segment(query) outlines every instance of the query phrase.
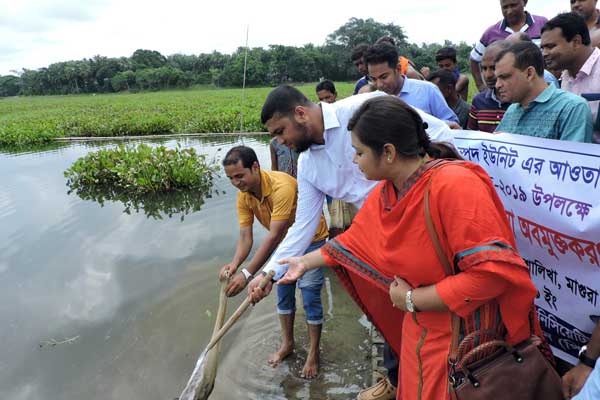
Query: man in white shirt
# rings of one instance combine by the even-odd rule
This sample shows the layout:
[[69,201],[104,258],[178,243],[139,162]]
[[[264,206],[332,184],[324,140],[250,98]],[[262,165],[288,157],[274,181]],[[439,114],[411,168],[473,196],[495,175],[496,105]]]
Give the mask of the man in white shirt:
[[[371,190],[377,182],[367,180],[352,160],[354,155],[347,124],[353,114],[366,99],[386,94],[380,91],[352,96],[332,104],[311,102],[298,90],[288,85],[282,85],[270,93],[263,107],[261,118],[271,135],[281,142],[301,153],[298,162],[298,203],[295,222],[263,270],[265,274],[272,269],[276,272],[274,280],[276,281],[284,275],[287,266],[278,265],[277,260],[302,254],[309,245],[318,225],[324,200],[326,195],[352,204],[360,208]],[[452,132],[445,123],[417,109],[427,126],[427,131],[433,141],[441,141],[452,142]],[[271,284],[263,291],[258,288],[259,276],[249,284],[249,291],[257,302],[270,292]]]
[[[354,151],[351,145],[351,135],[347,128],[348,123],[355,111],[367,100],[373,97],[387,95],[379,91],[352,96],[332,104],[324,103],[316,104],[309,101],[301,92],[289,85],[282,85],[271,92],[267,98],[262,110],[261,118],[271,135],[279,141],[300,153],[297,176],[298,184],[298,199],[295,221],[261,273],[265,274],[272,269],[276,272],[274,280],[280,279],[286,272],[287,266],[278,264],[277,260],[304,253],[316,231],[326,195],[353,204],[358,210],[377,182],[367,180],[353,161]],[[417,109],[427,128],[431,140],[451,142],[453,135],[446,123]],[[249,283],[248,291],[255,303],[271,293],[272,283],[262,290],[258,287],[260,276]]]

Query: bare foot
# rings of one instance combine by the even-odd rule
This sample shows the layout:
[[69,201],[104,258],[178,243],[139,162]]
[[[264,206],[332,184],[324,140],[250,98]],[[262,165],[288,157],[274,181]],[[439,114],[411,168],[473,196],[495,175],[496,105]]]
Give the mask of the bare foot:
[[292,353],[294,349],[294,344],[288,344],[282,343],[282,344],[279,350],[271,355],[267,360],[268,364],[274,368],[279,365],[282,361]]
[[314,354],[309,354],[306,361],[301,374],[301,377],[305,379],[313,379],[318,376],[319,366],[319,354],[318,353]]

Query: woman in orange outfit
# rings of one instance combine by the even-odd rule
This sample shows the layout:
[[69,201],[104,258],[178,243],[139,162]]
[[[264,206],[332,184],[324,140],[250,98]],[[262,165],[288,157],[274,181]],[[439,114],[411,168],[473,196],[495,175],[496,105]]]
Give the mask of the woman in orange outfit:
[[[396,97],[382,96],[366,101],[349,122],[356,162],[368,179],[382,181],[373,190],[348,230],[315,252],[280,261],[290,266],[281,283],[293,282],[307,270],[323,265],[333,267],[349,293],[401,358],[397,399],[449,399],[448,380],[448,358],[451,336],[451,311],[461,317],[461,337],[478,329],[495,332],[511,344],[516,344],[528,338],[533,331],[542,337],[533,302],[537,292],[531,280],[526,266],[516,250],[515,240],[504,209],[489,177],[481,167],[465,161],[432,160],[428,154],[436,150],[429,140],[417,113]],[[423,200],[425,187],[435,171],[430,187],[430,203],[432,220],[448,259],[453,261],[458,274],[447,277],[436,254],[426,227]]]

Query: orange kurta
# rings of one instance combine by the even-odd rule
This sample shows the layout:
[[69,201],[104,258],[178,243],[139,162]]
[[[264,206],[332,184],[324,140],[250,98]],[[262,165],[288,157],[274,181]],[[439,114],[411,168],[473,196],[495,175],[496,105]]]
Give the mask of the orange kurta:
[[[488,175],[477,165],[465,162],[432,161],[423,166],[409,178],[397,196],[392,182],[385,181],[376,186],[355,218],[350,228],[321,249],[328,265],[332,266],[353,298],[378,328],[391,346],[400,356],[398,399],[444,399],[448,397],[447,362],[451,333],[450,313],[426,311],[405,316],[392,306],[388,291],[394,275],[401,277],[414,287],[434,285],[445,304],[462,319],[461,334],[478,329],[489,329],[506,336],[508,342],[515,344],[529,337],[531,330],[530,317],[536,291],[524,262],[516,251],[514,236],[504,209]],[[460,274],[447,277],[436,255],[425,224],[423,197],[425,187],[434,169],[442,166],[433,179],[430,191],[430,199],[432,219],[449,260],[453,260]],[[540,333],[539,323],[535,323],[536,332]]]

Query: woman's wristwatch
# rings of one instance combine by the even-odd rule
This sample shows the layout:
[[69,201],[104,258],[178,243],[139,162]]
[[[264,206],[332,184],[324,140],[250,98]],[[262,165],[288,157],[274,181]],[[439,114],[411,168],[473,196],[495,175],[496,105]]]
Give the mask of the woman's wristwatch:
[[413,289],[410,290],[406,292],[405,302],[407,310],[407,311],[412,313],[418,311],[414,304],[412,300],[412,295]]
[[586,352],[587,350],[587,345],[583,345],[579,351],[579,353],[578,358],[581,363],[593,369],[595,367],[596,363],[597,360],[591,358],[587,356]]

